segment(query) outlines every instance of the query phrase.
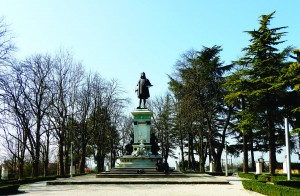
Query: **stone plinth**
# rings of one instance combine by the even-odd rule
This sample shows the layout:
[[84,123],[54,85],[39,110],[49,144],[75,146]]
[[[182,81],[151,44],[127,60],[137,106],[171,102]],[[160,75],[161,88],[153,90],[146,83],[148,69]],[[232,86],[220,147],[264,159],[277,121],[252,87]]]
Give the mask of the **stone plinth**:
[[151,118],[153,113],[147,109],[136,109],[136,110],[132,112],[132,114],[134,118],[134,143],[137,144],[141,143],[142,140],[143,142],[144,143],[150,143],[150,134]]

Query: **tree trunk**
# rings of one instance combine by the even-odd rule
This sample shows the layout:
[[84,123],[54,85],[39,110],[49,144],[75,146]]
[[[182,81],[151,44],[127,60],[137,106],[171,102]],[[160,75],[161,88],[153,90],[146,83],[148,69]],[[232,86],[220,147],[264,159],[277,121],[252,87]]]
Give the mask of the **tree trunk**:
[[270,163],[269,171],[271,175],[274,175],[275,174],[276,164],[276,153],[275,138],[275,134],[273,129],[270,130],[269,143],[269,165]]
[[[216,172],[222,172],[222,164],[221,159],[224,147],[225,147],[226,143],[226,132],[229,125],[232,111],[232,107],[229,107],[227,118],[225,123],[224,126],[222,133],[222,138],[220,146],[221,144],[221,146],[216,149],[217,151],[218,152],[213,151],[213,154],[216,166]],[[226,162],[225,164],[227,164]]]
[[215,159],[215,166],[216,172],[222,172],[222,168],[221,159]]
[[273,175],[275,174],[276,164],[276,153],[275,136],[274,123],[272,119],[272,116],[270,111],[267,111],[267,119],[269,142],[269,171],[271,175]]
[[64,164],[64,157],[63,146],[63,142],[61,138],[59,146],[59,174],[60,176],[64,176],[65,175]]
[[38,161],[37,156],[33,161],[33,165],[32,163],[33,167],[33,171],[32,176],[34,177],[38,177],[39,175],[39,159]]
[[[242,130],[243,140],[243,153],[244,157],[243,160],[243,171],[244,173],[248,173],[249,168],[248,163],[248,136],[246,130]],[[242,97],[242,111],[245,112],[245,99],[246,98]]]
[[250,145],[251,159],[251,167],[253,170],[256,166],[255,163],[255,159],[253,145],[253,132],[251,129],[249,137]]
[[185,166],[184,161],[185,163],[184,155],[184,151],[183,142],[182,140],[180,146],[181,156],[182,170],[185,171]]
[[96,156],[97,166],[97,172],[99,173],[104,171],[104,164],[105,156],[103,156],[99,154],[99,155]]
[[[35,156],[33,158],[33,177],[38,177],[39,175],[39,170],[40,148],[40,128],[41,127],[37,126],[36,135],[36,139],[35,150],[34,148],[35,154],[34,152]],[[38,118],[37,123],[38,124],[40,124],[40,120]]]
[[209,116],[207,116],[206,120],[207,118],[208,133],[208,139],[207,139],[209,147],[209,165],[212,161],[213,145],[212,143],[213,143],[212,137],[212,133],[211,124]]
[[194,139],[194,135],[193,133],[191,140],[192,140],[191,153],[192,167],[193,171],[194,170],[196,169],[195,165],[195,161],[194,148],[194,141],[193,137]]
[[44,176],[46,177],[48,174],[48,169],[49,159],[47,154],[46,157],[44,161]]
[[86,146],[83,142],[82,147],[82,151],[80,161],[80,171],[81,175],[83,173],[85,173],[85,169],[86,157]]
[[[179,132],[180,130],[180,146],[181,158],[182,166],[182,170],[185,171],[184,158],[184,142],[182,130],[180,125],[179,130],[180,128]],[[180,162],[179,163],[180,165]]]
[[192,152],[193,139],[191,133],[189,133],[189,134],[188,138],[189,136],[188,143],[188,169],[191,169],[192,167],[192,154],[191,156]]
[[199,142],[199,169],[200,173],[204,173],[205,171],[205,159],[203,159],[205,155],[204,153],[203,138],[204,138],[203,135],[203,130],[201,127],[198,132]]
[[47,134],[47,137],[45,150],[44,155],[45,153],[44,164],[44,176],[47,176],[48,175],[48,171],[49,157],[49,150],[50,140],[49,142],[50,138],[50,134],[49,131],[45,134]]
[[244,130],[243,133],[243,153],[244,157],[243,162],[243,171],[244,173],[248,173],[249,169],[248,164],[248,139],[247,132],[246,134]]
[[19,161],[18,168],[19,172],[18,173],[18,178],[19,180],[24,178],[24,160],[20,159],[19,159],[18,163]]
[[70,174],[70,169],[69,165],[70,167],[69,154],[69,150],[67,146],[65,146],[65,150],[64,155],[65,158],[64,163],[64,170],[66,175]]
[[[36,147],[35,152],[35,156],[33,160],[33,177],[38,177],[39,175],[39,164],[40,146],[38,141]],[[39,138],[38,136],[37,138]]]

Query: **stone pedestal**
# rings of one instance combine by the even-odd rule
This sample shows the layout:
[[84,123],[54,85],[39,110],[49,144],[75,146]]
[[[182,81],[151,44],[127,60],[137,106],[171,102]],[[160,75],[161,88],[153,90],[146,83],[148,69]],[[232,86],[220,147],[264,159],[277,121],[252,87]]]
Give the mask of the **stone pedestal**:
[[133,147],[133,151],[131,155],[125,155],[121,157],[120,158],[120,162],[118,168],[155,168],[156,166],[157,159],[161,159],[161,155],[152,155],[151,149],[150,138],[150,132],[152,112],[147,109],[136,109],[136,110],[132,112],[132,114],[134,118],[134,142],[132,146]]
[[120,158],[120,161],[119,168],[155,168],[156,166],[157,159],[161,159],[161,157],[159,156],[153,156],[155,155],[149,156],[139,156],[125,155]]
[[263,164],[264,163],[258,162],[256,164],[256,174],[262,174],[262,170]]
[[132,114],[134,118],[134,144],[140,144],[142,140],[144,144],[150,143],[150,130],[151,122],[152,112],[147,109],[138,109],[134,111],[133,110]]

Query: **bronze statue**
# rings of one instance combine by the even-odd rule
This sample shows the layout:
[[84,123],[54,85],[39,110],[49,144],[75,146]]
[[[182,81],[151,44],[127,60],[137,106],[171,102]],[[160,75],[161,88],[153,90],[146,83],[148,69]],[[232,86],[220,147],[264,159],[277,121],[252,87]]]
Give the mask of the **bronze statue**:
[[144,108],[146,108],[146,98],[147,100],[150,96],[149,89],[152,85],[148,79],[147,79],[145,74],[143,71],[141,74],[140,80],[138,82],[136,91],[139,99],[140,99],[139,102],[139,106],[136,108],[141,109],[141,104],[143,99]]

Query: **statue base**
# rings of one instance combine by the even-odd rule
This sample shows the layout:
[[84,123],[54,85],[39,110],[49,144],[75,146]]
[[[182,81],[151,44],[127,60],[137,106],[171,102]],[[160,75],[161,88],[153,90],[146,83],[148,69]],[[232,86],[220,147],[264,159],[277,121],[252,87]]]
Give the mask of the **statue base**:
[[152,168],[156,168],[156,164],[158,159],[161,159],[161,156],[159,155],[144,156],[140,155],[139,156],[129,155],[125,155],[120,158],[120,163],[118,167],[116,168]]
[[146,109],[137,109],[132,112],[134,119],[133,126],[134,124],[134,143],[133,145],[132,143],[133,151],[131,155],[126,155],[119,157],[120,161],[119,166],[115,167],[118,168],[141,168],[139,169],[148,168],[156,168],[156,164],[158,159],[162,159],[161,155],[156,155],[152,154],[151,150],[150,137],[150,131],[152,112],[149,110],[145,108]]

